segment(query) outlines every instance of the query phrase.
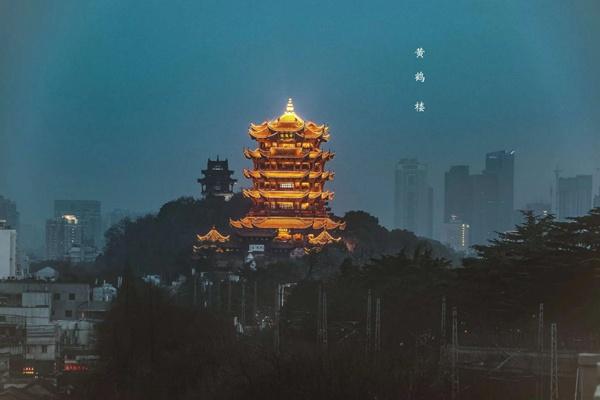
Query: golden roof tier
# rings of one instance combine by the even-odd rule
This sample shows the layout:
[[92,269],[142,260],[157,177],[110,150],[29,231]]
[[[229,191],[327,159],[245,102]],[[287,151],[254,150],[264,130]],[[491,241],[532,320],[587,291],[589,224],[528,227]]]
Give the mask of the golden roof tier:
[[272,120],[266,121],[260,124],[250,124],[249,134],[252,138],[257,140],[270,138],[281,133],[296,134],[287,136],[288,139],[292,139],[296,135],[301,138],[328,141],[329,139],[328,127],[324,125],[319,125],[310,121],[306,122],[295,113],[291,97],[288,101],[285,112],[280,116]]
[[281,116],[258,125],[251,124],[248,135],[259,144],[254,150],[244,149],[244,156],[252,161],[253,168],[244,170],[244,176],[252,182],[252,186],[243,190],[243,195],[252,200],[252,206],[247,216],[238,220],[231,220],[230,224],[243,236],[257,235],[262,230],[273,235],[273,240],[279,243],[286,242],[293,246],[300,242],[305,246],[318,245],[338,241],[328,233],[323,233],[329,230],[344,229],[346,223],[334,219],[328,206],[329,201],[333,201],[334,193],[324,189],[325,184],[334,178],[334,173],[325,168],[326,163],[334,157],[334,153],[320,148],[321,144],[328,141],[330,137],[327,126],[304,120],[295,112],[293,101],[289,99],[284,112]]
[[292,217],[278,216],[258,217],[248,216],[237,220],[230,220],[230,224],[235,228],[242,229],[278,229],[309,230],[320,230],[324,229],[331,230],[339,229],[343,230],[346,226],[345,221],[337,221],[327,217]]
[[220,243],[224,243],[230,240],[230,235],[223,235],[218,231],[214,225],[213,225],[211,229],[204,235],[197,234],[196,237],[199,242]]
[[221,253],[229,250],[228,247],[230,244],[230,235],[223,235],[214,226],[204,235],[196,234],[197,243],[193,247],[194,253],[199,254],[211,250]]

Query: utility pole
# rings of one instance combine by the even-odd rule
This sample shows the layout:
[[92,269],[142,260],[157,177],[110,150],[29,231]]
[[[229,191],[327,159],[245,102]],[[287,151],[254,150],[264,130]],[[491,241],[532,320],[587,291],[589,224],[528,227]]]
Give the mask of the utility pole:
[[327,297],[326,292],[327,291],[323,290],[322,307],[322,344],[325,349],[327,348],[328,342],[328,331],[327,310]]
[[459,397],[459,376],[457,364],[458,360],[458,328],[457,309],[456,305],[452,310],[452,343],[451,366],[451,400],[457,400]]
[[318,344],[322,343],[323,332],[322,331],[322,314],[323,308],[322,301],[323,297],[322,292],[322,283],[319,283],[318,290],[317,317],[316,315],[317,325],[317,342]]
[[282,285],[278,284],[276,293],[275,310],[274,333],[274,345],[276,354],[279,354],[280,350],[280,317],[281,301],[282,295],[281,297]]
[[543,399],[544,385],[543,383],[544,379],[543,372],[544,361],[543,363],[544,326],[544,304],[540,302],[539,306],[538,319],[537,342],[538,362],[538,377],[536,387],[536,394],[538,399]]
[[583,374],[581,368],[578,367],[576,373],[575,392],[574,396],[574,400],[583,400],[583,395],[582,391],[583,383]]
[[559,400],[558,370],[558,364],[557,341],[557,324],[552,322],[551,327],[551,332],[550,349],[551,353],[550,360],[550,400]]
[[242,282],[241,289],[241,313],[240,317],[241,321],[240,321],[242,326],[245,326],[246,322],[246,299],[245,286],[245,282]]
[[375,335],[374,340],[375,338],[374,348],[376,353],[380,352],[381,344],[381,299],[379,296],[376,300],[375,323]]
[[255,279],[253,287],[253,319],[256,323],[257,322],[258,310],[258,295],[257,282]]
[[372,309],[372,296],[370,288],[368,291],[367,300],[367,304],[366,327],[366,349],[365,347],[366,355],[368,356],[370,352],[371,348],[371,332],[372,326],[371,328],[372,315],[371,317]]
[[232,300],[232,287],[231,278],[228,274],[227,285],[227,312],[230,313],[231,313]]
[[192,268],[191,270],[191,274],[194,280],[193,298],[193,302],[194,308],[197,304],[197,278],[195,268]]
[[446,313],[446,298],[445,295],[442,299],[441,311],[440,332],[440,359],[442,359],[442,357],[445,353],[446,341],[446,324],[447,320]]

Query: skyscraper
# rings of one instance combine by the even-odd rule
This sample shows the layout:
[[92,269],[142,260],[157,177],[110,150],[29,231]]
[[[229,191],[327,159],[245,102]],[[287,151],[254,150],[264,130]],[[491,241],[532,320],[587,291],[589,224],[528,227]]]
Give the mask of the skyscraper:
[[497,151],[486,154],[485,167],[481,174],[469,175],[469,167],[465,165],[452,166],[445,176],[444,223],[449,223],[453,220],[457,220],[469,226],[470,244],[483,244],[496,237],[497,233],[513,229],[514,201],[514,152]]
[[470,225],[462,221],[455,216],[452,216],[449,220],[444,223],[443,242],[456,251],[468,252],[470,243]]
[[575,217],[584,215],[588,213],[592,207],[592,175],[576,175],[578,176],[565,178],[561,177],[558,178],[558,218],[562,220],[571,217]]
[[513,229],[514,201],[514,151],[508,152],[503,150],[486,154],[485,169],[483,172],[484,175],[494,175],[496,178],[496,198],[492,201],[496,202],[496,225],[495,229],[499,231],[505,231]]
[[0,278],[3,279],[17,276],[17,251],[16,242],[17,234],[16,230],[9,228],[7,222],[4,220],[0,220]]
[[99,250],[103,244],[102,220],[101,215],[101,202],[93,200],[56,200],[54,203],[54,218],[61,218],[66,215],[72,215],[76,217],[82,230],[82,245],[94,247]]
[[433,190],[428,183],[428,170],[426,164],[419,163],[417,159],[403,159],[398,162],[395,172],[395,227],[408,230],[414,232],[417,236],[433,237]]
[[16,203],[13,201],[0,195],[0,220],[4,220],[9,227],[13,229],[19,229],[19,214],[17,210]]
[[446,224],[452,220],[458,220],[468,222],[471,220],[472,201],[472,185],[469,170],[469,166],[465,165],[459,165],[455,166],[451,166],[449,171],[445,173],[444,219]]
[[501,231],[499,222],[498,203],[498,192],[499,186],[497,181],[498,177],[494,174],[477,174],[471,176],[471,189],[472,193],[471,210],[471,218],[468,222],[471,226],[471,244],[485,244],[487,241],[497,236],[496,232]]
[[61,260],[68,259],[71,249],[82,246],[83,228],[78,219],[75,215],[64,215],[46,222],[46,258],[49,260]]

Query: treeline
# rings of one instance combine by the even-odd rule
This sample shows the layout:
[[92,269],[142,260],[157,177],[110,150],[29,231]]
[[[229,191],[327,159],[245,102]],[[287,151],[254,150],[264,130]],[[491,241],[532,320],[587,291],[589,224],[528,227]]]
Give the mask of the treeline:
[[[157,274],[168,280],[173,280],[180,274],[186,275],[195,264],[192,260],[192,249],[198,233],[205,233],[214,225],[223,233],[232,233],[229,224],[229,219],[239,219],[248,212],[250,205],[248,200],[237,194],[230,201],[226,202],[219,198],[199,199],[184,197],[165,204],[157,214],[150,214],[135,220],[124,219],[106,231],[106,245],[103,253],[96,262],[96,268],[102,276],[113,277],[122,274],[128,268],[138,275]],[[458,261],[455,254],[439,242],[417,237],[411,232],[403,230],[389,230],[379,224],[378,219],[363,211],[350,211],[342,217],[347,223],[347,229],[338,233],[344,237],[346,245],[334,247],[327,254],[320,257],[321,263],[316,267],[324,273],[335,271],[344,259],[349,257],[362,264],[374,257],[389,254],[395,254],[403,250],[412,251],[418,247],[427,246],[438,256]]]
[[[545,335],[550,322],[557,322],[559,329],[559,347],[574,350],[597,351],[599,327],[600,209],[595,209],[590,214],[567,223],[557,221],[551,216],[537,216],[525,212],[524,223],[485,246],[477,246],[480,257],[466,260],[464,268],[451,268],[448,259],[434,255],[431,248],[420,246],[363,263],[347,258],[334,273],[306,278],[304,267],[288,263],[274,264],[262,270],[244,272],[239,283],[218,283],[220,290],[214,291],[208,309],[192,303],[193,280],[189,280],[176,297],[170,297],[157,289],[138,284],[126,284],[99,334],[100,369],[87,386],[87,398],[170,399],[204,398],[209,399],[390,399],[394,398],[435,399],[447,398],[449,385],[446,366],[440,356],[441,344],[450,342],[451,308],[458,307],[459,344],[495,347],[536,348],[537,312],[540,302],[545,304]],[[475,378],[463,373],[461,399],[477,399],[509,391],[514,399],[533,398],[536,378],[512,380],[506,376],[499,380],[493,375]],[[240,336],[233,331],[233,316],[241,316],[241,285],[245,287],[246,324],[265,323],[265,329],[254,335]],[[277,284],[298,282],[289,292],[278,320],[274,313]],[[317,330],[323,318],[323,300],[327,311],[327,344]],[[441,337],[441,304],[444,297],[447,305],[446,326],[447,337]],[[254,283],[258,289],[258,319],[252,313]],[[379,327],[376,312],[377,299],[380,305]],[[380,332],[377,345],[373,343],[376,329]],[[371,312],[367,311],[369,291],[371,295]]]

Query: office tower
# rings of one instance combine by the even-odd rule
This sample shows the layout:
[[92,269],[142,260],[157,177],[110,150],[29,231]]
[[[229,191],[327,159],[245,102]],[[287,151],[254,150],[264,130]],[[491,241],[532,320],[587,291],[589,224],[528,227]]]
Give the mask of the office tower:
[[498,207],[498,192],[499,186],[497,180],[497,176],[492,174],[477,174],[471,176],[471,189],[472,193],[471,212],[471,218],[468,222],[471,227],[471,244],[485,244],[491,239],[495,238],[500,230]]
[[83,233],[83,227],[76,216],[68,214],[46,221],[46,258],[49,260],[64,260],[69,259],[69,254],[73,248],[82,247]]
[[578,175],[574,177],[558,177],[558,219],[564,220],[570,217],[575,217],[584,215],[588,213],[592,207],[592,175]]
[[445,199],[444,222],[448,223],[454,218],[469,226],[470,244],[483,244],[497,236],[497,232],[503,232],[513,229],[514,209],[514,152],[497,151],[486,154],[485,167],[481,174],[469,175],[469,167],[465,165],[452,166],[445,176]]
[[472,199],[472,188],[471,179],[469,173],[469,166],[465,165],[451,166],[449,171],[445,173],[445,186],[444,209],[444,222],[446,223],[452,220],[470,221],[471,217]]
[[6,220],[0,220],[0,279],[4,279],[17,276],[17,249],[16,247],[17,233],[15,229],[10,229]]
[[514,151],[508,152],[503,150],[486,154],[485,168],[483,175],[492,175],[496,177],[496,198],[492,200],[496,202],[496,224],[493,228],[497,231],[505,231],[513,229],[513,223],[512,219],[514,210]]
[[97,249],[101,249],[103,242],[102,222],[101,213],[101,202],[92,200],[56,200],[54,203],[54,218],[61,218],[65,215],[71,215],[75,216],[82,230],[82,245],[93,247]]
[[395,227],[408,230],[414,232],[417,236],[432,237],[433,231],[433,191],[428,182],[428,170],[425,164],[419,163],[417,159],[403,159],[398,162],[395,172]]
[[201,184],[201,193],[203,198],[212,197],[221,197],[227,202],[233,195],[233,188],[236,180],[231,177],[235,171],[229,170],[227,159],[220,161],[218,155],[216,160],[212,160],[208,159],[206,169],[201,171],[203,177],[198,179],[197,182]]
[[16,203],[13,201],[0,195],[0,220],[4,220],[9,227],[16,230],[19,228],[19,214],[17,210]]
[[444,224],[443,242],[455,251],[464,252],[468,251],[470,244],[470,225],[462,221],[455,216],[451,216],[449,220]]

